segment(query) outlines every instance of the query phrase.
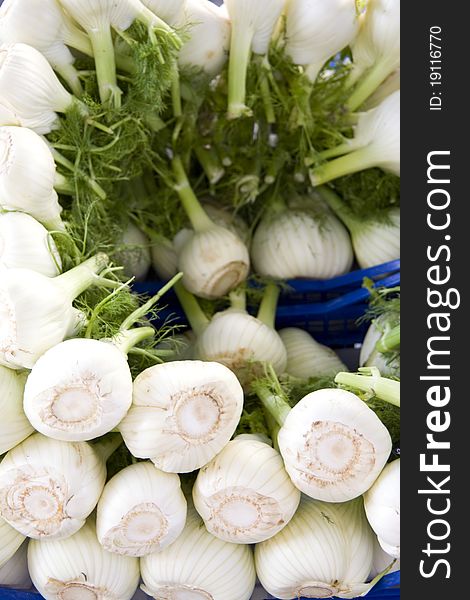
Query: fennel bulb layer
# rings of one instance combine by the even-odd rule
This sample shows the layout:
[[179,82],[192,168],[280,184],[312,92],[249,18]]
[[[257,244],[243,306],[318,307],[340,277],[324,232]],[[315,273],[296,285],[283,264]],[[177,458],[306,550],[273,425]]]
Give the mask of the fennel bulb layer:
[[161,551],[178,537],[184,528],[186,519],[187,503],[180,486],[180,481],[178,475],[159,471],[151,462],[139,462],[123,469],[106,484],[97,507],[96,530],[99,541],[107,551],[124,555],[138,557]]
[[370,488],[380,473],[390,455],[392,445],[389,432],[373,411],[356,395],[342,389],[323,389],[308,394],[289,412],[278,434],[279,447],[285,463],[286,469],[295,485],[304,493],[313,498],[330,502],[343,502],[358,497]]
[[0,567],[3,567],[13,557],[25,540],[25,535],[22,534],[14,528],[9,525],[4,519],[0,517],[0,537],[1,541],[0,548]]
[[297,509],[300,499],[300,493],[291,482],[286,471],[280,454],[266,443],[258,440],[255,436],[242,436],[234,439],[207,465],[200,470],[193,488],[193,497],[195,508],[202,517],[208,531],[217,537],[228,542],[248,544],[260,542],[273,536],[289,522]]
[[13,370],[0,365],[0,413],[2,416],[0,422],[0,455],[14,447],[30,435],[34,430],[31,424],[28,420],[23,410],[23,396],[27,373]]
[[190,472],[207,464],[226,444],[233,434],[240,418],[243,404],[243,390],[235,375],[226,366],[212,362],[190,361],[177,361],[151,367],[142,372],[134,381],[133,401],[131,409],[120,424],[119,429],[130,452],[138,458],[149,458],[161,470],[174,473]]
[[370,587],[365,582],[371,568],[373,556],[373,533],[365,517],[361,498],[342,504],[332,504],[311,499],[303,496],[298,510],[288,525],[279,533],[270,539],[255,546],[255,559],[257,574],[264,588],[271,594],[277,598],[288,600],[295,598],[327,598],[331,597],[354,598],[368,591]]
[[31,540],[28,550],[28,564],[31,578],[36,588],[46,600],[99,600],[131,600],[138,586],[139,580],[139,559],[108,553],[99,543],[97,539],[93,519],[90,518],[80,531],[64,540],[39,541]]
[[17,551],[4,565],[0,567],[0,586],[11,587],[17,589],[28,589],[32,587],[32,582],[29,575],[27,560],[27,551],[28,541],[25,540]]
[[256,578],[252,550],[246,545],[225,542],[211,535],[204,526],[203,522],[192,507],[188,512],[187,522],[182,533],[175,542],[161,552],[148,555],[141,559],[141,573],[144,584],[141,589],[157,600],[172,600],[176,598],[196,600],[249,600],[254,589]]

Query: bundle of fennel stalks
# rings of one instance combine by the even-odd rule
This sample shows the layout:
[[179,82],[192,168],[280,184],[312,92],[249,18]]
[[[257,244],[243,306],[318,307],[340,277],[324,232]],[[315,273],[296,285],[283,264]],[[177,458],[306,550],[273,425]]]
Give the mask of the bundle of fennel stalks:
[[[0,9],[0,515],[0,585],[26,588],[32,584],[46,600],[131,600],[138,589],[160,600],[250,600],[257,579],[275,598],[353,598],[367,593],[399,560],[399,460],[391,449],[399,440],[399,291],[377,292],[371,305],[372,322],[358,374],[350,373],[334,351],[316,342],[306,330],[275,328],[276,305],[285,280],[297,278],[328,279],[354,268],[378,265],[399,258],[399,0],[227,0],[220,8],[205,0],[4,0]],[[184,331],[160,312],[167,291],[175,291],[192,329]],[[147,299],[133,292],[133,281],[157,276],[163,282],[156,296]]]

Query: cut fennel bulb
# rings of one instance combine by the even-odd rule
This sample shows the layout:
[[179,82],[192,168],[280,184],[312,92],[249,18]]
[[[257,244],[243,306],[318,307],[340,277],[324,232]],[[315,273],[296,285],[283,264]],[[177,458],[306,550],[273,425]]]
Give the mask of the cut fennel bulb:
[[16,553],[25,540],[25,536],[12,527],[0,516],[0,538],[1,542],[0,547],[0,568],[7,564],[8,562]]
[[303,379],[308,379],[312,377],[318,377],[335,375],[340,371],[346,370],[345,366],[334,351],[330,348],[319,343],[306,331],[296,328],[288,328],[278,331],[283,342],[287,352],[287,359],[286,372],[290,375]]
[[271,284],[266,287],[257,317],[248,314],[245,305],[245,296],[243,292],[231,292],[231,308],[215,314],[209,321],[193,296],[180,287],[175,288],[180,302],[197,337],[195,350],[197,357],[203,360],[215,361],[224,364],[236,374],[242,385],[247,386],[263,367],[267,363],[271,364],[277,374],[284,371],[287,359],[285,347],[274,327],[275,315],[279,291],[276,285]]
[[285,0],[258,0],[254,2],[250,0],[226,0],[224,4],[228,12],[232,26],[228,78],[228,118],[238,118],[250,112],[245,103],[246,97],[246,80],[248,66],[252,52],[263,56],[268,52],[270,40],[277,22],[285,5]]
[[181,488],[178,475],[160,471],[151,462],[139,462],[125,468],[115,475],[106,485],[100,498],[97,508],[96,530],[99,541],[107,551],[123,555],[139,557],[163,550],[167,546],[174,542],[183,530],[186,521],[187,503]]
[[59,275],[62,266],[61,259],[54,241],[44,226],[27,214],[18,212],[0,213],[0,267],[15,268],[27,268],[49,277],[54,277]]
[[395,558],[400,558],[400,459],[397,459],[386,465],[374,484],[364,495],[364,504],[367,517],[371,526],[378,537],[379,544],[385,552]]
[[182,22],[179,23],[188,38],[183,44],[178,57],[178,62],[181,67],[198,68],[203,70],[212,77],[218,74],[222,69],[227,59],[230,40],[230,22],[224,12],[208,0],[186,0],[182,12]]
[[23,396],[27,373],[12,370],[0,365],[0,412],[1,416],[0,425],[0,455],[14,447],[30,435],[34,430],[31,424],[28,420],[23,410]]
[[365,16],[361,20],[361,27],[358,35],[352,46],[352,65],[351,82],[358,82],[348,102],[349,110],[356,110],[379,86],[384,80],[400,66],[400,0],[368,0]]
[[148,368],[135,378],[132,406],[127,415],[119,425],[119,429],[130,452],[138,458],[149,458],[161,470],[174,473],[190,472],[205,465],[227,444],[234,432],[241,416],[243,401],[243,390],[235,375],[226,367],[218,363],[195,361],[176,361]]
[[319,154],[321,158],[326,158],[343,155],[313,169],[310,173],[312,185],[319,186],[334,179],[369,168],[377,167],[396,175],[400,175],[400,90],[392,93],[376,107],[359,115],[353,138],[346,140],[343,144]]
[[289,208],[280,200],[268,210],[255,231],[251,247],[251,254],[254,270],[261,275],[285,279],[303,278],[326,279],[349,272],[352,264],[353,256],[350,238],[346,229],[336,217],[327,209],[312,208],[307,205]]
[[30,540],[28,551],[28,564],[31,578],[36,588],[45,600],[131,600],[138,586],[140,576],[138,559],[126,556],[121,556],[106,551],[97,540],[93,519],[90,518],[80,530],[70,537],[60,540],[42,541]]
[[[118,108],[121,104],[121,91],[117,85],[116,60],[112,34],[112,30],[119,32],[124,32],[136,21],[145,25],[149,30],[149,39],[154,43],[158,43],[155,34],[156,30],[167,33],[173,34],[173,30],[165,21],[158,17],[139,0],[78,0],[59,0],[63,7],[70,15],[87,33],[91,43],[98,83],[100,99],[103,105]],[[175,34],[174,39],[175,44],[179,45],[179,41]]]
[[60,216],[62,209],[58,201],[57,193],[54,188],[56,180],[56,166],[51,152],[44,139],[33,131],[24,127],[0,126],[0,208],[4,210],[20,211],[29,214],[50,229],[64,229]]
[[286,38],[285,51],[295,64],[306,67],[306,73],[310,81],[314,82],[325,62],[350,44],[355,37],[358,29],[358,23],[355,0],[330,0],[326,2],[322,0],[287,0],[285,12],[286,26]]
[[195,511],[192,507],[188,512],[186,525],[182,533],[175,542],[161,552],[148,555],[141,559],[141,573],[143,581],[142,590],[157,600],[185,599],[190,600],[249,600],[255,587],[256,577],[252,550],[246,545],[225,542],[211,535]]
[[70,87],[74,94],[79,95],[83,92],[77,72],[73,66],[74,58],[67,45],[82,51],[86,54],[91,54],[91,45],[85,33],[79,29],[61,8],[57,0],[4,0],[0,10],[0,43],[11,43],[20,42],[30,45],[42,53],[47,59],[55,71],[60,74]]
[[374,219],[366,220],[356,217],[332,190],[326,186],[321,186],[317,191],[346,226],[349,230],[356,259],[362,270],[391,261],[400,259],[400,208],[387,209],[381,216],[381,220]]
[[47,134],[58,126],[57,112],[67,112],[75,101],[73,96],[63,87],[46,58],[37,49],[22,43],[0,45],[0,125],[18,125],[29,128],[39,134]]
[[370,488],[380,473],[390,455],[392,444],[389,432],[374,412],[356,394],[340,389],[321,389],[307,395],[291,409],[287,402],[267,389],[257,386],[256,392],[266,410],[280,425],[277,441],[287,470],[294,484],[305,494],[313,498],[329,502],[344,502],[358,497]]
[[203,519],[207,529],[210,533],[225,541],[241,544],[255,543],[268,539],[277,533],[290,521],[298,506],[300,499],[300,492],[292,483],[284,467],[281,455],[274,449],[254,436],[245,435],[229,442],[213,460],[199,471],[193,490],[194,506]]
[[277,598],[288,600],[295,598],[327,598],[331,597],[350,598],[365,594],[373,585],[365,583],[371,569],[373,554],[373,533],[365,517],[363,505],[361,498],[343,504],[332,504],[311,499],[304,496],[296,513],[287,526],[273,538],[256,545],[255,552],[256,571],[263,586],[268,592]]
[[97,274],[107,266],[108,259],[105,254],[98,254],[76,267],[54,278],[50,278],[27,269],[5,269],[0,276],[0,364],[15,369],[32,368],[40,356],[53,346],[61,342],[76,325],[78,315],[71,302],[97,280]]
[[122,441],[118,435],[91,445],[87,443],[68,443],[50,439],[37,432],[8,452],[0,464],[0,516],[21,533],[35,539],[56,539],[69,537],[83,526],[85,520],[95,507],[104,487],[106,475],[105,461]]
[[218,225],[209,217],[192,190],[180,158],[176,156],[173,160],[173,169],[175,177],[175,188],[190,221],[194,232],[184,243],[178,253],[178,268],[183,274],[183,283],[189,292],[204,298],[213,299],[224,296],[245,280],[248,274],[250,263],[248,249],[238,236],[228,229]]
[[[118,263],[124,267],[124,275],[127,277],[133,277],[136,281],[140,281],[144,280],[151,266],[150,243],[146,235],[136,226],[132,223],[129,223],[117,245],[118,246],[117,259]],[[176,271],[169,276],[171,277],[176,274]]]
[[25,540],[17,551],[4,565],[0,567],[0,586],[11,587],[17,589],[28,589],[32,587],[32,582],[29,575],[27,560],[27,552],[28,542]]

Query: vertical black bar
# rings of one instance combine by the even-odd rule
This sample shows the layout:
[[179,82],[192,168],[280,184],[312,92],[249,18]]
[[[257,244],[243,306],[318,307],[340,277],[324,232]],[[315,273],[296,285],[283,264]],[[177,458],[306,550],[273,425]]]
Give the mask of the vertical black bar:
[[[440,600],[465,595],[468,568],[465,545],[470,529],[467,514],[469,470],[465,463],[470,453],[470,430],[468,426],[469,388],[464,381],[470,372],[466,339],[470,330],[468,300],[470,272],[470,203],[467,177],[470,170],[469,153],[465,147],[470,131],[469,106],[464,88],[468,81],[468,44],[469,32],[465,18],[456,5],[438,0],[429,0],[421,3],[402,3],[401,89],[402,143],[401,163],[402,183],[402,342],[401,350],[402,380],[402,495],[401,590],[403,599]],[[423,380],[421,377],[449,376],[450,380]],[[430,163],[451,168],[432,168],[428,173]],[[432,354],[432,350],[451,353]]]

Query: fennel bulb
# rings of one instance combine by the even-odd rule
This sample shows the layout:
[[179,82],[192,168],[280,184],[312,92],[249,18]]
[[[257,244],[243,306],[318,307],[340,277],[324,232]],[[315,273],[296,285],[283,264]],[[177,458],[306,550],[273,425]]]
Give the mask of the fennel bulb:
[[346,370],[345,366],[334,351],[330,348],[319,343],[306,331],[296,328],[288,328],[278,331],[283,342],[287,352],[287,359],[286,372],[290,375],[302,379],[308,379],[311,377],[318,377],[334,375],[340,371]]
[[27,214],[16,212],[0,213],[0,267],[15,268],[28,268],[49,277],[54,277],[59,275],[62,266],[61,259],[54,241],[44,226]]
[[258,0],[254,2],[250,0],[225,0],[224,5],[228,12],[232,28],[229,61],[228,84],[228,118],[238,118],[250,112],[245,104],[246,96],[246,84],[247,70],[252,52],[261,55],[267,54],[272,34],[284,7],[286,0]]
[[143,581],[142,590],[157,600],[189,599],[194,600],[249,600],[254,589],[256,578],[252,551],[247,545],[227,543],[211,535],[194,509],[190,507],[184,530],[175,542],[161,552],[148,555],[141,559],[141,573]]
[[314,168],[310,173],[312,185],[318,186],[342,176],[373,167],[379,167],[385,171],[400,176],[400,91],[398,90],[389,95],[376,107],[359,115],[353,138],[338,146],[319,154],[323,158],[345,155]]
[[373,533],[365,517],[361,498],[342,504],[331,504],[302,497],[298,510],[287,526],[272,538],[255,546],[255,561],[257,574],[264,588],[271,594],[277,598],[288,600],[294,598],[328,598],[333,596],[341,598],[353,598],[366,593],[373,585],[364,583],[371,569],[373,554]]
[[114,429],[125,416],[132,403],[132,378],[127,359],[127,352],[140,341],[154,333],[153,328],[138,328],[120,333],[110,340],[99,340],[80,338],[63,341],[46,351],[35,363],[28,377],[24,393],[24,410],[29,420],[37,431],[52,438],[65,441],[87,441],[97,438]]
[[[144,280],[151,266],[151,258],[148,238],[139,228],[130,222],[118,243],[117,261],[124,267],[124,275],[127,277],[133,277],[136,281],[140,281]],[[176,275],[176,271],[169,276],[171,277]]]
[[180,23],[189,39],[185,40],[179,53],[178,60],[180,67],[200,68],[212,77],[218,74],[222,69],[227,59],[230,40],[230,21],[220,9],[208,0],[186,0],[183,7],[183,21]]
[[62,210],[54,187],[56,180],[56,166],[51,152],[45,140],[33,131],[23,127],[5,126],[0,128],[0,208],[4,210],[15,210],[27,213],[43,224],[49,229],[64,229],[60,214]]
[[22,534],[37,539],[65,538],[79,530],[95,507],[104,487],[106,475],[105,461],[121,442],[120,436],[104,439],[93,445],[86,443],[68,443],[50,439],[37,432],[8,452],[0,464],[0,516]]
[[12,587],[16,589],[27,589],[33,586],[29,574],[27,560],[27,549],[28,543],[26,540],[16,552],[0,569],[0,586]]
[[77,314],[72,304],[74,299],[99,279],[96,274],[106,267],[109,258],[104,254],[98,254],[76,267],[54,278],[50,278],[27,269],[5,269],[0,276],[0,364],[15,369],[32,368],[38,358],[50,348],[63,340],[71,329],[75,327],[77,320]]
[[107,551],[124,555],[138,557],[160,551],[173,542],[181,533],[186,522],[187,502],[181,489],[179,477],[175,474],[160,471],[150,462],[139,462],[125,468],[115,475],[106,485],[100,498],[97,508],[96,529],[98,540]]
[[173,162],[173,169],[176,182],[175,187],[195,233],[187,239],[179,251],[178,258],[178,268],[183,274],[183,283],[188,291],[203,298],[212,299],[224,296],[245,280],[248,274],[250,263],[248,249],[238,236],[228,229],[215,224],[202,207],[194,193],[187,178],[182,162],[179,157],[174,157]]
[[327,209],[313,207],[306,204],[288,208],[282,199],[276,199],[262,219],[254,234],[251,249],[251,256],[255,272],[261,275],[284,279],[303,278],[326,279],[349,272],[353,261],[353,255],[350,238],[347,231],[338,219]]
[[209,322],[195,298],[183,289],[176,287],[176,292],[197,339],[195,350],[197,357],[203,360],[215,361],[223,364],[233,371],[245,387],[260,370],[260,364],[270,363],[277,374],[284,371],[287,359],[285,347],[274,327],[276,309],[279,292],[277,286],[271,284],[266,287],[257,317],[249,315],[246,310],[244,292],[232,292],[230,296],[231,304],[229,309],[216,313]]
[[39,134],[47,134],[58,126],[57,112],[66,113],[75,101],[73,96],[63,87],[46,58],[37,49],[22,43],[13,43],[0,45],[0,106],[9,111],[11,117],[3,119],[5,112],[0,109],[1,120],[0,125],[18,125],[29,128]]
[[135,458],[149,458],[161,470],[174,473],[190,472],[205,465],[227,444],[234,432],[241,416],[243,401],[243,390],[235,375],[226,367],[218,363],[195,361],[176,361],[148,368],[135,378],[132,407],[118,427],[126,445]]
[[370,574],[368,579],[373,579],[382,572],[386,569],[390,567],[390,569],[387,573],[392,573],[400,570],[400,559],[397,559],[392,556],[384,551],[380,545],[377,537],[375,537],[374,542],[374,547],[373,562]]
[[349,230],[355,255],[360,268],[364,269],[395,260],[400,258],[400,208],[393,208],[384,211],[381,220],[375,219],[366,220],[357,217],[345,206],[340,198],[330,189],[326,187],[320,187],[318,192]]
[[193,488],[193,499],[195,508],[203,519],[208,531],[215,536],[225,541],[241,544],[257,543],[271,537],[281,530],[290,520],[297,509],[300,499],[300,491],[292,484],[284,467],[281,455],[273,448],[253,435],[246,435],[230,441],[212,461],[200,470]]
[[4,519],[0,517],[0,538],[1,542],[0,547],[0,568],[7,564],[9,560],[13,557],[25,540],[25,536],[9,525]]
[[356,39],[351,48],[352,52],[352,65],[351,82],[357,84],[348,102],[349,110],[356,110],[379,86],[384,80],[400,66],[400,0],[368,0],[365,16],[361,20],[361,26]]
[[23,396],[27,373],[12,370],[0,365],[0,412],[1,416],[0,425],[0,455],[14,447],[30,435],[34,431],[23,410]]
[[386,465],[374,484],[364,495],[364,505],[367,517],[371,526],[378,537],[379,544],[386,553],[396,558],[400,558],[400,459],[396,459]]
[[265,408],[281,427],[277,437],[279,447],[286,469],[294,484],[305,494],[313,498],[329,502],[344,502],[358,497],[371,487],[389,458],[392,447],[391,437],[387,429],[373,411],[356,394],[340,389],[321,389],[308,394],[291,409],[288,402],[257,384],[256,392]]
[[56,72],[60,74],[70,87],[74,94],[79,95],[83,92],[78,75],[73,65],[74,57],[66,45],[69,45],[90,55],[91,47],[87,36],[72,21],[61,8],[57,0],[5,0],[0,9],[0,43],[11,43],[20,42],[32,46],[43,54]]
[[75,600],[131,600],[138,586],[139,580],[139,564],[138,559],[110,553],[103,549],[97,539],[93,520],[89,519],[82,529],[67,539],[44,541],[31,540],[28,549],[28,564],[31,578],[36,588],[46,600]]
[[[119,32],[125,31],[136,21],[143,23],[149,30],[149,36],[153,43],[157,43],[154,32],[159,29],[161,32],[172,33],[172,28],[164,21],[155,15],[139,0],[76,0],[59,0],[62,6],[70,15],[87,33],[91,43],[94,58],[100,98],[103,105],[116,108],[120,107],[122,93],[117,84],[116,63],[112,33],[113,29]],[[174,43],[178,43],[176,36]]]
[[312,0],[287,0],[285,13],[286,25],[286,34],[285,51],[295,64],[305,66],[306,74],[310,81],[314,82],[326,61],[351,43],[358,31],[358,23],[355,0]]

